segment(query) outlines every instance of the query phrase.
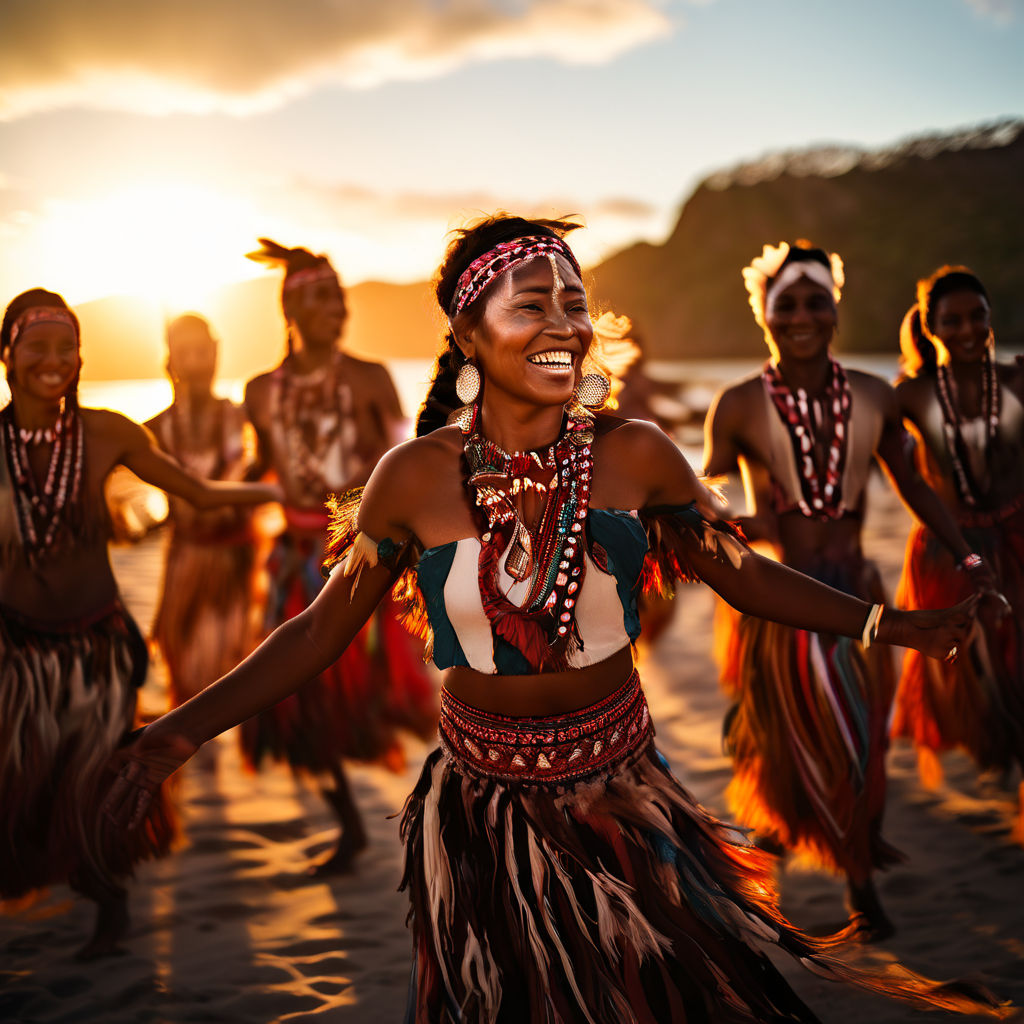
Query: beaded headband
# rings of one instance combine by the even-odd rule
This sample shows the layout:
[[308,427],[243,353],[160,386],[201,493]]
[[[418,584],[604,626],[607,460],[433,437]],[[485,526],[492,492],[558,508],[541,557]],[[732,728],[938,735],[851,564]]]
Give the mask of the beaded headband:
[[331,279],[338,280],[337,271],[327,262],[315,266],[302,269],[286,275],[283,285],[284,291],[289,291],[317,281]]
[[459,277],[451,304],[450,317],[454,318],[480,295],[483,290],[497,277],[516,266],[542,256],[552,258],[556,255],[563,255],[582,277],[579,264],[568,245],[560,237],[544,235],[522,237],[500,243],[473,261]]
[[71,327],[75,333],[76,340],[78,340],[78,327],[72,314],[64,308],[53,306],[35,306],[27,309],[16,319],[11,329],[9,341],[1,354],[5,357],[12,350],[18,338],[26,329],[34,324],[48,322],[65,324]]
[[789,243],[781,242],[779,246],[764,245],[762,255],[752,260],[750,265],[744,268],[742,274],[755,320],[764,330],[766,309],[770,294],[780,292],[800,278],[805,277],[829,291],[835,301],[839,303],[845,279],[842,260],[836,252],[829,255],[830,268],[815,260],[795,260],[784,266],[791,250]]

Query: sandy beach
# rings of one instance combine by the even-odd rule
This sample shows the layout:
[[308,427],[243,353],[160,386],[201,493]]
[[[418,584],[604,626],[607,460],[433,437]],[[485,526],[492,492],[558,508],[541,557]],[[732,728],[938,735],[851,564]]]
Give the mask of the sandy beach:
[[[132,924],[125,954],[83,966],[73,956],[90,929],[91,909],[62,886],[45,894],[31,907],[0,917],[0,1021],[16,1024],[71,1022],[337,1022],[347,1024],[401,1021],[412,945],[404,924],[405,898],[397,892],[401,862],[397,818],[427,748],[412,742],[404,774],[354,767],[354,784],[372,836],[355,874],[326,882],[306,879],[302,871],[331,843],[332,824],[320,800],[280,768],[256,777],[243,774],[233,735],[216,743],[216,767],[191,765],[178,787],[186,835],[178,854],[140,868],[131,892]],[[880,878],[882,898],[899,931],[876,950],[932,976],[977,978],[1004,997],[1024,1005],[1024,850],[1010,839],[1014,797],[993,779],[979,780],[965,757],[946,756],[946,783],[934,794],[921,790],[912,751],[902,746],[891,751],[887,836],[909,859]],[[720,729],[725,707],[709,651],[714,596],[706,587],[689,587],[682,592],[673,625],[654,650],[644,651],[641,666],[662,750],[680,778],[710,810],[724,817],[729,765],[721,750]],[[793,965],[781,964],[791,982],[825,1021],[846,1024],[945,1019],[820,980]],[[795,922],[813,932],[828,931],[843,922],[842,884],[832,877],[786,864],[780,873],[784,909]],[[899,572],[908,518],[883,481],[875,478],[865,548],[879,561],[891,592]],[[155,534],[139,545],[114,549],[115,566],[128,603],[144,627],[150,622],[159,582],[162,538]],[[157,713],[167,704],[157,666],[143,691],[144,707]]]

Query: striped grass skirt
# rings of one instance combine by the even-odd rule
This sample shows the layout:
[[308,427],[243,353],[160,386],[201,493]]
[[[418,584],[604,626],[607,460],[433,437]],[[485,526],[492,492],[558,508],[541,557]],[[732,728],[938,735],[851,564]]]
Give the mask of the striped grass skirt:
[[[896,683],[891,648],[877,644],[866,651],[857,640],[796,629],[740,613],[720,602],[716,612],[716,650],[723,687],[735,702],[726,719],[723,738],[733,761],[733,778],[726,793],[731,812],[741,824],[773,839],[811,865],[850,876],[861,883],[871,871],[900,862],[904,857],[881,836],[886,793],[885,763],[888,715]],[[884,591],[873,563],[853,558],[849,564],[820,567],[813,575],[834,588],[874,601],[884,601]]]
[[807,936],[785,921],[778,908],[770,857],[749,845],[741,833],[711,817],[674,778],[653,743],[653,727],[636,673],[617,692],[589,708],[552,718],[506,718],[469,707],[446,693],[442,695],[441,746],[429,756],[401,820],[406,852],[403,886],[410,894],[415,960],[406,1024],[442,1022],[564,1024],[579,1022],[694,1022],[816,1021],[759,947],[771,944],[797,958],[811,971],[931,1006],[993,1012],[989,996],[938,985],[895,966],[881,972],[862,971],[829,954],[846,933],[822,940]]
[[162,797],[155,800],[144,826],[129,834],[112,836],[99,812],[99,803],[111,779],[106,766],[111,754],[135,724],[137,689],[145,677],[146,649],[137,627],[119,602],[86,620],[58,624],[34,622],[6,608],[0,608],[0,898],[12,900],[48,884],[66,882],[95,899],[117,893],[136,861],[167,852],[175,830],[169,807]]
[[[904,657],[892,726],[892,736],[912,739],[916,745],[937,752],[962,747],[980,768],[1006,771],[1017,765],[1024,768],[1024,509],[1020,503],[1001,514],[964,516],[959,524],[968,544],[995,573],[998,587],[1011,603],[1012,614],[998,624],[978,625],[954,663],[938,661],[908,649]],[[915,523],[909,537],[898,599],[901,606],[913,609],[939,608],[955,604],[974,593],[968,574],[957,570],[953,558],[930,531]]]

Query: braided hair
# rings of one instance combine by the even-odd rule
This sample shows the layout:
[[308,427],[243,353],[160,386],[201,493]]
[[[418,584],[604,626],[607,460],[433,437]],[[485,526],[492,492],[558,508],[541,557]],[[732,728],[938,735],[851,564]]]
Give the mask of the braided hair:
[[[80,326],[78,318],[61,295],[41,288],[34,288],[21,293],[12,300],[6,309],[0,329],[0,355],[7,364],[10,360],[13,328],[20,316],[28,309],[36,307],[49,307],[61,309],[68,313],[74,322],[76,337],[80,341]],[[79,371],[76,375],[64,400],[74,408],[78,408]],[[11,382],[10,369],[8,365],[8,381]]]
[[[498,245],[522,237],[540,235],[561,238],[582,225],[569,219],[550,220],[546,219],[530,220],[504,213],[497,213],[456,231],[435,278],[435,295],[442,314],[449,317],[460,275],[472,262]],[[449,325],[433,368],[428,393],[418,412],[416,423],[416,435],[421,436],[445,425],[449,414],[461,405],[455,390],[456,377],[466,358],[456,343],[454,332]],[[486,290],[461,311],[457,318],[461,327],[472,328],[479,320],[484,310]]]

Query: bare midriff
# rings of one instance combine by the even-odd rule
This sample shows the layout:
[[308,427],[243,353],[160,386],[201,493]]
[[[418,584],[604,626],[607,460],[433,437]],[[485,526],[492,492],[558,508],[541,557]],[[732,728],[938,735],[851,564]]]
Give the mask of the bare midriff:
[[37,621],[58,623],[81,618],[112,603],[117,596],[117,587],[109,565],[106,542],[75,546],[33,569],[21,561],[0,571],[0,603],[14,611]]
[[822,564],[847,564],[860,558],[862,553],[861,542],[862,518],[858,515],[850,515],[838,520],[825,521],[810,519],[797,512],[789,512],[781,514],[778,520],[779,555],[784,564],[801,571],[809,571]]
[[579,669],[528,675],[494,675],[459,666],[447,669],[443,677],[445,687],[450,694],[466,704],[493,713],[513,717],[541,717],[568,713],[598,702],[619,688],[629,677],[634,667],[632,649],[627,645],[605,660]]

